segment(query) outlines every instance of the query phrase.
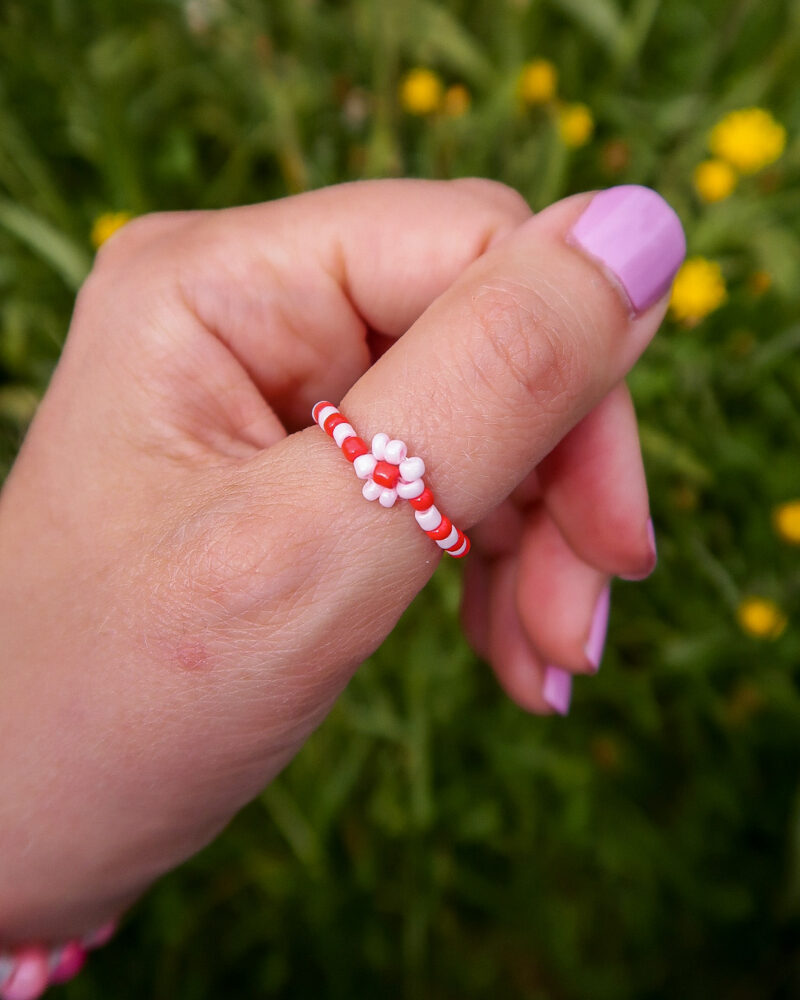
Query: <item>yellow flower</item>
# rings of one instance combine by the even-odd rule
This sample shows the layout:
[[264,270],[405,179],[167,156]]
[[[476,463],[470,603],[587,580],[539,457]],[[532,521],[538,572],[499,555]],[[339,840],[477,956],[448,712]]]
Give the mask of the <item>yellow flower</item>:
[[737,618],[740,626],[745,633],[755,638],[764,639],[777,639],[783,632],[787,625],[787,618],[775,603],[770,599],[752,596],[742,600],[737,610]]
[[727,296],[725,284],[718,264],[703,257],[695,257],[686,260],[680,269],[674,281],[670,302],[670,310],[674,319],[692,326],[723,304]]
[[553,99],[557,89],[558,75],[555,66],[549,61],[545,59],[536,59],[525,63],[518,78],[517,89],[518,95],[524,103],[531,105],[547,103]]
[[584,145],[590,140],[594,130],[594,122],[591,112],[587,106],[582,104],[565,105],[559,109],[558,118],[558,127],[561,138],[565,145],[570,148],[577,148]]
[[700,163],[695,169],[693,175],[693,180],[696,191],[702,200],[708,203],[717,202],[725,199],[730,196],[736,186],[738,178],[730,164],[720,159],[711,159]]
[[409,71],[401,81],[400,92],[400,102],[405,111],[411,114],[423,116],[431,114],[438,110],[442,100],[443,88],[442,81],[436,73],[426,68],[418,67]]
[[800,499],[786,502],[776,507],[773,513],[773,520],[776,531],[783,540],[793,544],[800,544]]
[[445,114],[451,117],[461,117],[469,110],[471,103],[471,97],[469,92],[466,87],[460,84],[456,84],[448,88],[445,93],[442,102],[442,108]]
[[123,211],[119,212],[111,212],[103,213],[96,218],[91,229],[90,239],[95,248],[98,248],[111,237],[114,233],[127,223],[132,217],[131,213]]
[[711,131],[709,139],[710,149],[714,155],[726,161],[743,173],[748,174],[754,173],[778,159],[786,146],[786,131],[783,125],[777,122],[768,111],[760,108],[749,108],[731,112],[719,121]]

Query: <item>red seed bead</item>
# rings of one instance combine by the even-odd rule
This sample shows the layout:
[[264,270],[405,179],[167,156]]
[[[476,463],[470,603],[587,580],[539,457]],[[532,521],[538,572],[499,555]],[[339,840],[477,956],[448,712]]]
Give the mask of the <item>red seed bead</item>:
[[346,458],[352,463],[359,456],[367,453],[369,449],[365,442],[360,437],[347,438],[341,445],[341,449]]
[[334,428],[340,424],[348,422],[342,414],[337,412],[329,416],[325,421],[323,427],[326,433],[332,437]]
[[434,498],[431,490],[427,486],[418,497],[408,500],[414,509],[421,511],[425,510],[432,506],[434,502]]
[[440,523],[436,528],[426,532],[427,535],[436,541],[445,539],[450,533],[453,526],[451,521],[444,514]]
[[385,488],[390,489],[394,488],[399,479],[399,470],[397,466],[385,461],[378,461],[372,474],[372,479],[379,485]]
[[449,546],[445,551],[451,553],[459,548],[463,544],[466,539],[466,537],[460,529],[456,528],[457,534],[457,538],[453,545]]
[[[455,558],[460,559],[465,557],[469,553],[471,546],[470,540],[467,536],[463,536],[463,542],[466,543],[465,546],[464,551],[458,555],[455,555],[454,551],[446,550]],[[457,550],[458,546],[454,546],[453,549]]]
[[317,422],[319,413],[325,408],[331,406],[336,405],[326,400],[324,400],[315,404],[312,410],[312,419]]

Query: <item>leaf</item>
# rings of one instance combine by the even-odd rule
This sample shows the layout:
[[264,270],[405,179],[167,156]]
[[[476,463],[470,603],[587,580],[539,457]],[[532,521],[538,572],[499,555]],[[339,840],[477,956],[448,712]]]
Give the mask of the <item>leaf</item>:
[[550,4],[570,16],[599,41],[614,55],[618,54],[626,39],[625,26],[618,8],[611,0],[550,0]]
[[23,243],[58,274],[70,289],[77,290],[83,282],[91,267],[90,258],[83,249],[48,221],[25,207],[4,199],[0,199],[0,225]]

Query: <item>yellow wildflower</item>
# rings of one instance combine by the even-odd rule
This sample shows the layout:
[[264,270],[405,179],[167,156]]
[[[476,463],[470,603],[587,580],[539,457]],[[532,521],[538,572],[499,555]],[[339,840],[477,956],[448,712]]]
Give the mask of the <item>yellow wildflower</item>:
[[686,260],[680,269],[674,281],[670,302],[670,310],[674,319],[692,326],[723,304],[727,296],[726,288],[719,264],[702,257],[695,257]]
[[777,639],[784,631],[788,623],[786,617],[774,601],[766,598],[752,596],[741,600],[737,610],[737,618],[740,626],[744,632],[752,637],[762,639]]
[[786,144],[786,131],[783,125],[777,122],[768,111],[755,107],[731,112],[719,121],[711,131],[709,139],[710,149],[714,155],[726,161],[743,173],[748,174],[754,173],[778,159],[783,152]]
[[461,117],[469,110],[471,103],[471,97],[469,92],[466,87],[460,84],[456,84],[448,88],[445,92],[442,102],[442,109],[447,116],[452,117]]
[[720,159],[711,159],[702,162],[696,167],[693,173],[694,186],[700,198],[707,203],[717,202],[726,199],[732,193],[736,186],[738,178],[730,164]]
[[442,100],[443,86],[440,77],[430,69],[418,67],[409,71],[401,81],[400,92],[400,102],[405,111],[411,114],[423,116],[431,114],[438,110]]
[[123,211],[118,212],[109,212],[103,213],[96,218],[91,229],[90,239],[95,248],[98,248],[111,237],[114,233],[127,223],[132,217],[131,213]]
[[776,507],[773,513],[773,521],[775,529],[781,538],[790,543],[800,545],[800,499],[786,502]]
[[558,76],[556,68],[548,59],[536,59],[525,63],[518,78],[517,89],[518,95],[525,104],[533,105],[547,103],[554,98],[557,90]]
[[584,145],[590,140],[594,130],[594,121],[590,110],[585,104],[569,104],[559,109],[558,118],[558,127],[561,138],[565,145],[570,148],[577,148]]

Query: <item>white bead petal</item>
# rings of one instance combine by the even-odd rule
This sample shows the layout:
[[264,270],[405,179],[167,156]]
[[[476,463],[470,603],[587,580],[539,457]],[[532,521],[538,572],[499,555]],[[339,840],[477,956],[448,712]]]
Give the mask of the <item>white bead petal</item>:
[[385,459],[392,464],[397,465],[404,461],[407,455],[407,446],[402,440],[396,439],[392,439],[386,444],[385,451]]
[[371,454],[367,453],[356,458],[353,463],[354,470],[358,478],[363,479],[368,479],[372,474],[377,463],[376,458]]
[[356,433],[353,427],[348,423],[338,424],[333,431],[333,438],[339,448],[345,440],[351,437],[355,437]]
[[412,482],[408,482],[400,481],[397,485],[397,491],[399,496],[404,499],[412,499],[421,495],[424,490],[424,483],[422,479],[417,479]]
[[321,428],[325,422],[330,416],[339,412],[337,408],[331,405],[322,409],[318,415],[317,422]]
[[467,543],[466,537],[464,541],[457,549],[452,550],[449,554],[454,557],[461,556],[466,549]]
[[362,494],[367,500],[372,501],[377,500],[381,495],[383,491],[383,487],[374,482],[372,479],[368,479],[364,484],[362,490]]
[[385,450],[389,440],[388,435],[382,432],[374,435],[371,445],[371,450],[376,460],[380,461],[385,459]]
[[423,530],[428,531],[433,530],[438,527],[442,520],[442,516],[437,507],[434,505],[423,511],[415,511],[415,517],[418,523]]
[[436,543],[440,548],[446,549],[454,545],[458,538],[458,531],[454,525],[449,534],[445,539],[437,540]]
[[402,461],[399,466],[400,474],[403,480],[410,482],[414,480],[420,479],[424,476],[425,470],[424,461],[418,457],[410,457]]
[[383,507],[388,508],[392,507],[396,501],[398,495],[395,489],[384,488],[381,493],[379,500],[380,503]]

